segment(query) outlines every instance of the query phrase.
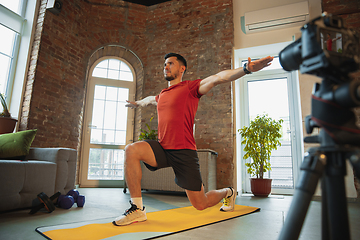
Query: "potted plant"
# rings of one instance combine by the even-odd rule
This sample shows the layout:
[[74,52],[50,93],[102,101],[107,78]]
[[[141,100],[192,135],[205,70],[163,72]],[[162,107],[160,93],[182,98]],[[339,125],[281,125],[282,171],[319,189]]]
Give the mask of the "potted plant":
[[0,114],[0,134],[8,133],[12,133],[15,127],[17,120],[13,118],[12,118],[7,106],[4,95],[1,92],[0,95],[0,100],[2,107],[3,111]]
[[141,132],[139,136],[138,140],[157,140],[157,135],[158,137],[157,130],[155,130],[151,129],[151,123],[154,117],[151,117],[150,121],[150,125],[146,123],[146,127],[148,128],[148,132],[147,130],[140,129]]
[[251,121],[248,127],[245,126],[238,130],[242,138],[242,143],[244,146],[245,155],[242,157],[245,159],[251,159],[251,163],[245,163],[245,165],[249,174],[255,177],[250,179],[252,193],[257,196],[267,197],[271,191],[271,183],[272,179],[264,179],[264,173],[271,170],[270,158],[272,150],[276,150],[278,146],[281,146],[280,139],[282,135],[281,132],[283,120],[275,121],[266,114],[258,115],[255,119]]

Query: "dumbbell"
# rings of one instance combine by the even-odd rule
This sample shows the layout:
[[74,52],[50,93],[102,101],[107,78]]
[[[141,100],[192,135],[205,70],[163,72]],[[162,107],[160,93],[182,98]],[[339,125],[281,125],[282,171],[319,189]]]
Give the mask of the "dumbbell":
[[67,195],[60,195],[58,199],[58,206],[65,209],[69,209],[74,205],[72,204],[76,203],[78,207],[83,207],[85,203],[85,196],[79,194],[79,192],[75,189],[68,191]]
[[71,190],[66,194],[73,197],[74,198],[74,202],[76,203],[78,207],[83,207],[85,203],[85,196],[81,195],[80,194],[78,190],[75,189]]
[[40,202],[40,204],[32,208],[29,214],[33,214],[39,211],[40,209],[45,207],[46,210],[50,213],[54,211],[55,210],[55,206],[53,201],[56,201],[58,197],[59,197],[61,193],[59,192],[56,193],[49,198],[44,192],[42,192],[37,195],[37,198]]

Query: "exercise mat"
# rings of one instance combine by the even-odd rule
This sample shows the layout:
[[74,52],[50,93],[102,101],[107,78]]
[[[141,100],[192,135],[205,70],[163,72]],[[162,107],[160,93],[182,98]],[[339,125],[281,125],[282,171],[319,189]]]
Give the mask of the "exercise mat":
[[97,220],[87,221],[75,223],[71,223],[53,226],[39,227],[35,230],[49,239],[68,239],[86,239],[88,240],[95,239],[151,239],[184,231],[219,222],[227,220],[255,212],[261,210],[258,208],[239,205],[235,205],[235,208],[233,212],[224,212],[218,211],[222,203],[202,211],[198,211],[193,206],[147,213],[147,221],[135,223],[125,226],[115,226],[111,223],[116,217]]

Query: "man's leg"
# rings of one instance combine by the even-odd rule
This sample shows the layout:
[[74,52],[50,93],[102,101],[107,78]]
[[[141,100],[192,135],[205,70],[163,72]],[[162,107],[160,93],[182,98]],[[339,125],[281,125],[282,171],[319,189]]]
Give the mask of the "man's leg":
[[141,183],[142,173],[140,161],[142,161],[150,165],[150,166],[157,167],[157,163],[152,149],[148,143],[144,142],[137,142],[132,144],[127,145],[125,149],[125,161],[124,165],[125,169],[125,178],[130,194],[131,198],[141,197]]
[[230,198],[234,203],[236,196],[236,194],[233,189],[227,188],[216,190],[212,190],[206,193],[205,194],[203,184],[201,190],[202,191],[194,191],[186,190],[186,193],[191,204],[198,210],[204,210],[217,204],[224,198]]
[[141,207],[142,203],[141,194],[141,183],[142,173],[140,161],[142,161],[150,165],[150,166],[157,167],[157,163],[152,149],[148,143],[144,142],[137,142],[132,144],[127,145],[125,149],[125,178],[130,194],[132,200],[131,202],[131,206],[124,214],[117,218],[113,222],[114,225],[121,226],[130,224],[134,222],[144,221],[147,219],[146,216],[145,208]]

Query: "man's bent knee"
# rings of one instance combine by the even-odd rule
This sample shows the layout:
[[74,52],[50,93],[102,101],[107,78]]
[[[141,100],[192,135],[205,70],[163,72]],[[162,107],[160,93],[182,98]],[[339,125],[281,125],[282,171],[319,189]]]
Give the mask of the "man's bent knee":
[[155,167],[157,166],[157,164],[154,153],[153,153],[152,149],[149,144],[143,141],[138,142],[129,144],[125,147],[125,161],[143,161],[148,164]]
[[137,155],[141,152],[141,148],[142,148],[141,144],[138,144],[141,142],[135,142],[137,143],[133,143],[126,145],[125,149],[125,153],[128,155]]
[[209,207],[206,205],[208,204],[203,203],[194,203],[193,206],[194,208],[200,211],[204,210]]

